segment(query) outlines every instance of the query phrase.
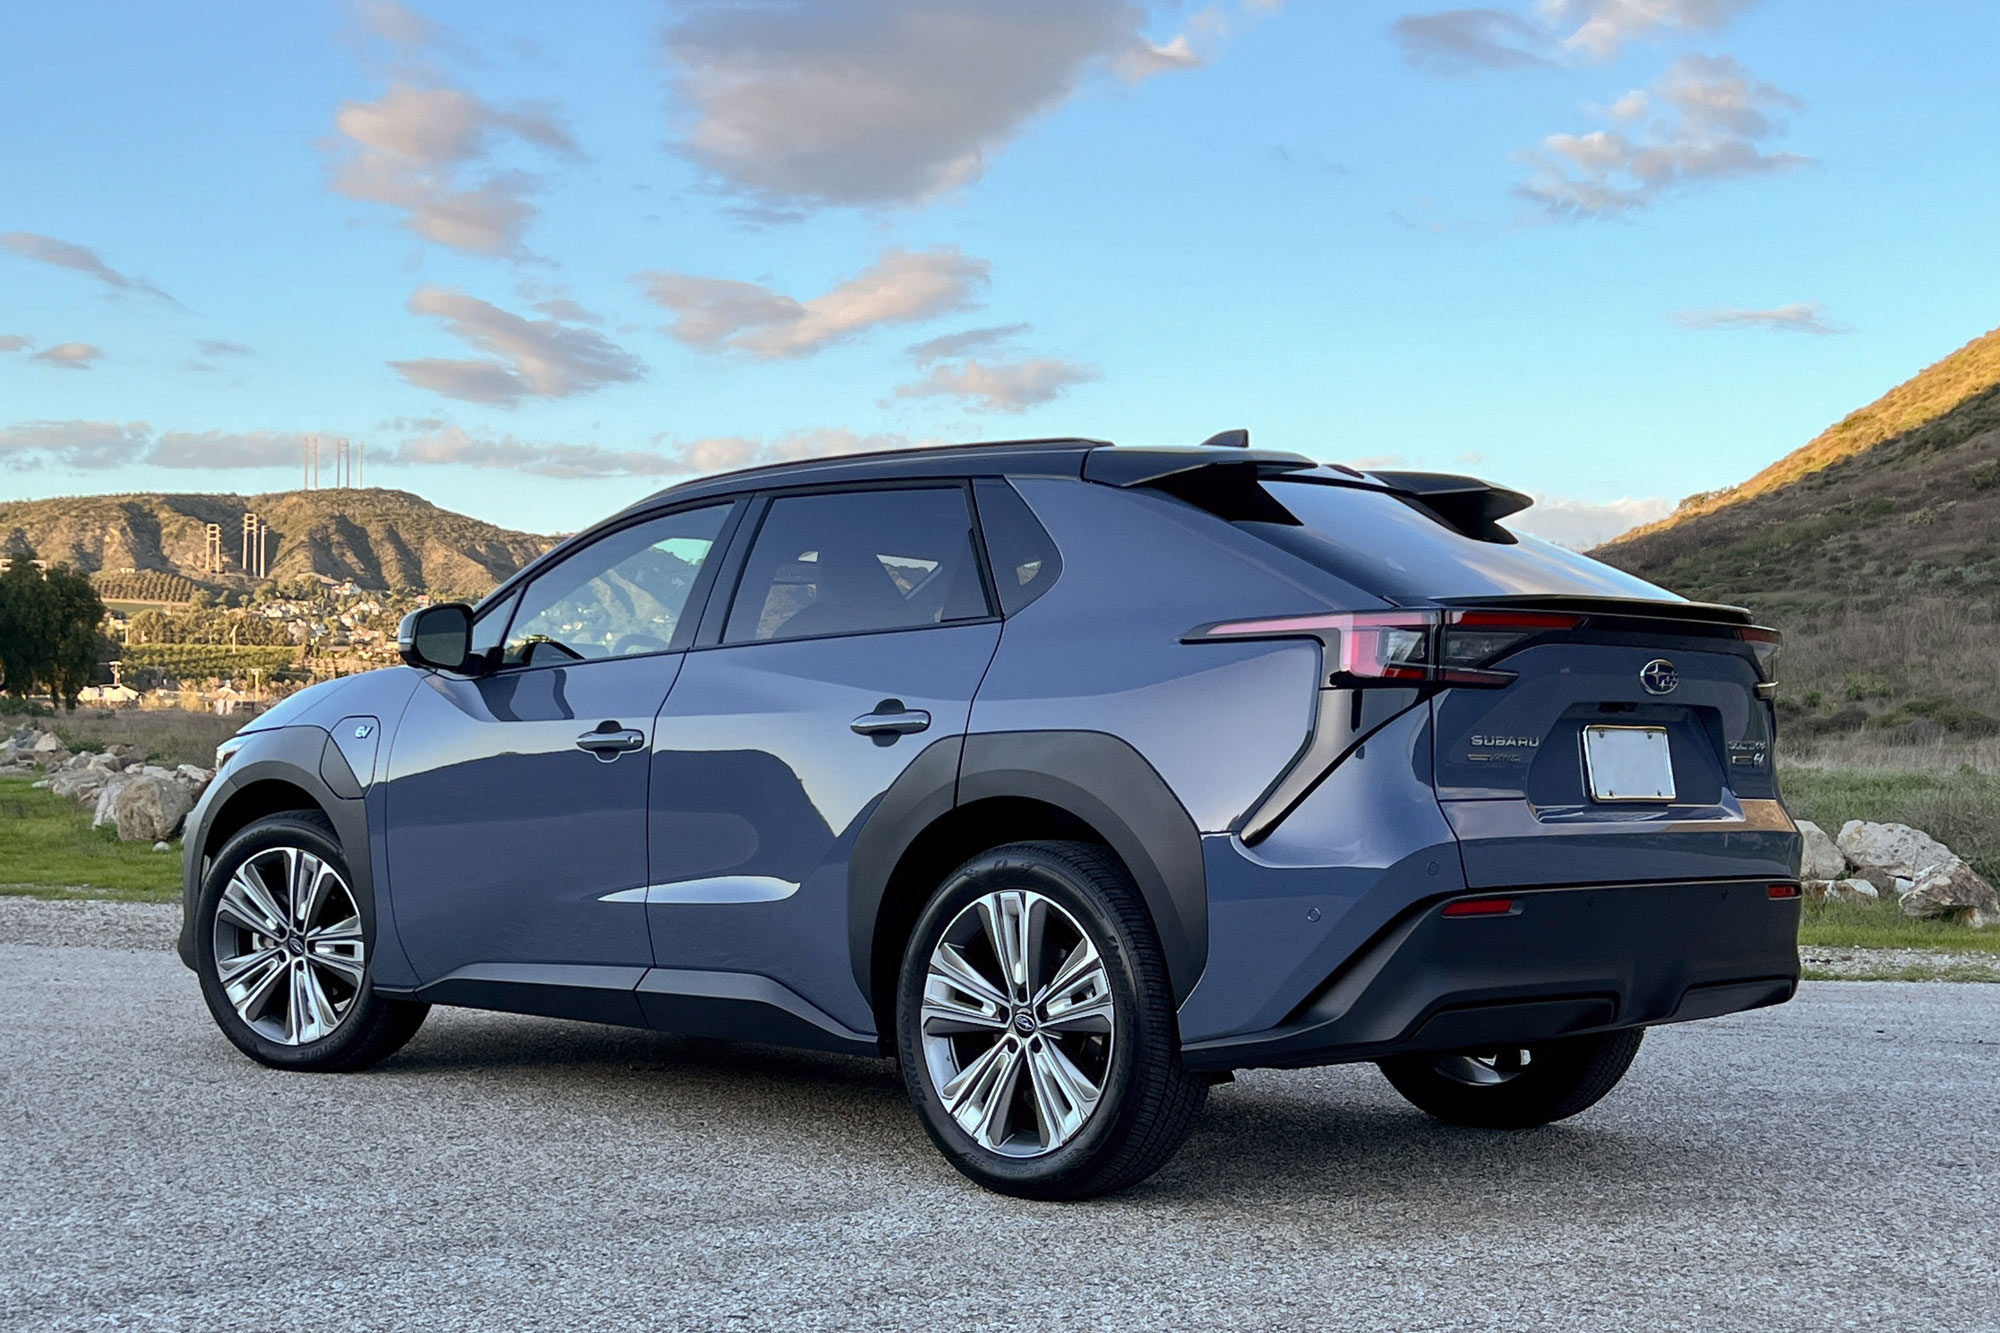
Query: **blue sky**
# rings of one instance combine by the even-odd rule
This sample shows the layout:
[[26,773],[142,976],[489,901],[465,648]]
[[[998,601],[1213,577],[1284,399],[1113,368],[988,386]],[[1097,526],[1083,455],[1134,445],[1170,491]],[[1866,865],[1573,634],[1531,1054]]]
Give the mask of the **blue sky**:
[[1218,0],[1211,5],[1082,0],[773,0],[767,3],[11,5],[0,17],[0,446],[0,498],[131,490],[274,490],[298,485],[301,436],[364,443],[368,480],[515,527],[567,531],[681,476],[773,458],[917,442],[1079,434],[1131,442],[1192,442],[1226,426],[1322,458],[1470,471],[1545,497],[1522,525],[1580,544],[1753,471],[2000,320],[2000,99],[1989,95],[2000,6],[1809,0],[1498,0],[1484,8],[1320,0]]

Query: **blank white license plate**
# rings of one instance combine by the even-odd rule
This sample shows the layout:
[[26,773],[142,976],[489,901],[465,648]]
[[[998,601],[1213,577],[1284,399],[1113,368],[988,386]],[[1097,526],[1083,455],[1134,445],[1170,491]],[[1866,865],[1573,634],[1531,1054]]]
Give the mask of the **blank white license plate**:
[[1668,732],[1663,728],[1623,726],[1586,726],[1583,731],[1583,752],[1591,799],[1601,802],[1653,802],[1672,801],[1675,792]]

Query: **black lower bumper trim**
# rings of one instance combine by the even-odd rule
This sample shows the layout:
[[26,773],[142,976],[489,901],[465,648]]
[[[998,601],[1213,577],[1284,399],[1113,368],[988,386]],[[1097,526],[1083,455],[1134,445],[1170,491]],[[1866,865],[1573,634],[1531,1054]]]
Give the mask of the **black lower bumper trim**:
[[1797,989],[1799,900],[1769,897],[1767,880],[1507,891],[1516,908],[1508,914],[1444,917],[1445,898],[1420,906],[1393,924],[1332,976],[1284,1022],[1269,1030],[1191,1044],[1182,1054],[1189,1069],[1306,1066],[1372,1060],[1405,1053],[1472,1049],[1491,1044],[1536,1042],[1589,1032],[1706,1018],[1787,1001]]

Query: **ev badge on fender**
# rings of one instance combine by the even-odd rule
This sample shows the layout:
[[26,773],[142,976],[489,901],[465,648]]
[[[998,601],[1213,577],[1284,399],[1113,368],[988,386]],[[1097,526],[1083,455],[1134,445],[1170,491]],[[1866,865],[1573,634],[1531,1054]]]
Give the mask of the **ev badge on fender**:
[[1639,673],[1642,685],[1647,692],[1654,695],[1664,695],[1672,693],[1678,687],[1679,679],[1677,668],[1667,659],[1654,659],[1645,665]]

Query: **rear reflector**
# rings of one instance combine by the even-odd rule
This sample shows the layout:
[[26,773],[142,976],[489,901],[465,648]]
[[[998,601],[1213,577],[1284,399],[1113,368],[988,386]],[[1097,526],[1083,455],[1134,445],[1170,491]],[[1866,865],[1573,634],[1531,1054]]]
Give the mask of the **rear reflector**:
[[1774,900],[1795,899],[1801,897],[1801,887],[1796,884],[1770,884],[1767,890],[1768,897]]
[[1447,904],[1442,910],[1441,915],[1447,917],[1480,917],[1506,915],[1512,914],[1516,909],[1516,901],[1508,898],[1477,898],[1457,900]]

